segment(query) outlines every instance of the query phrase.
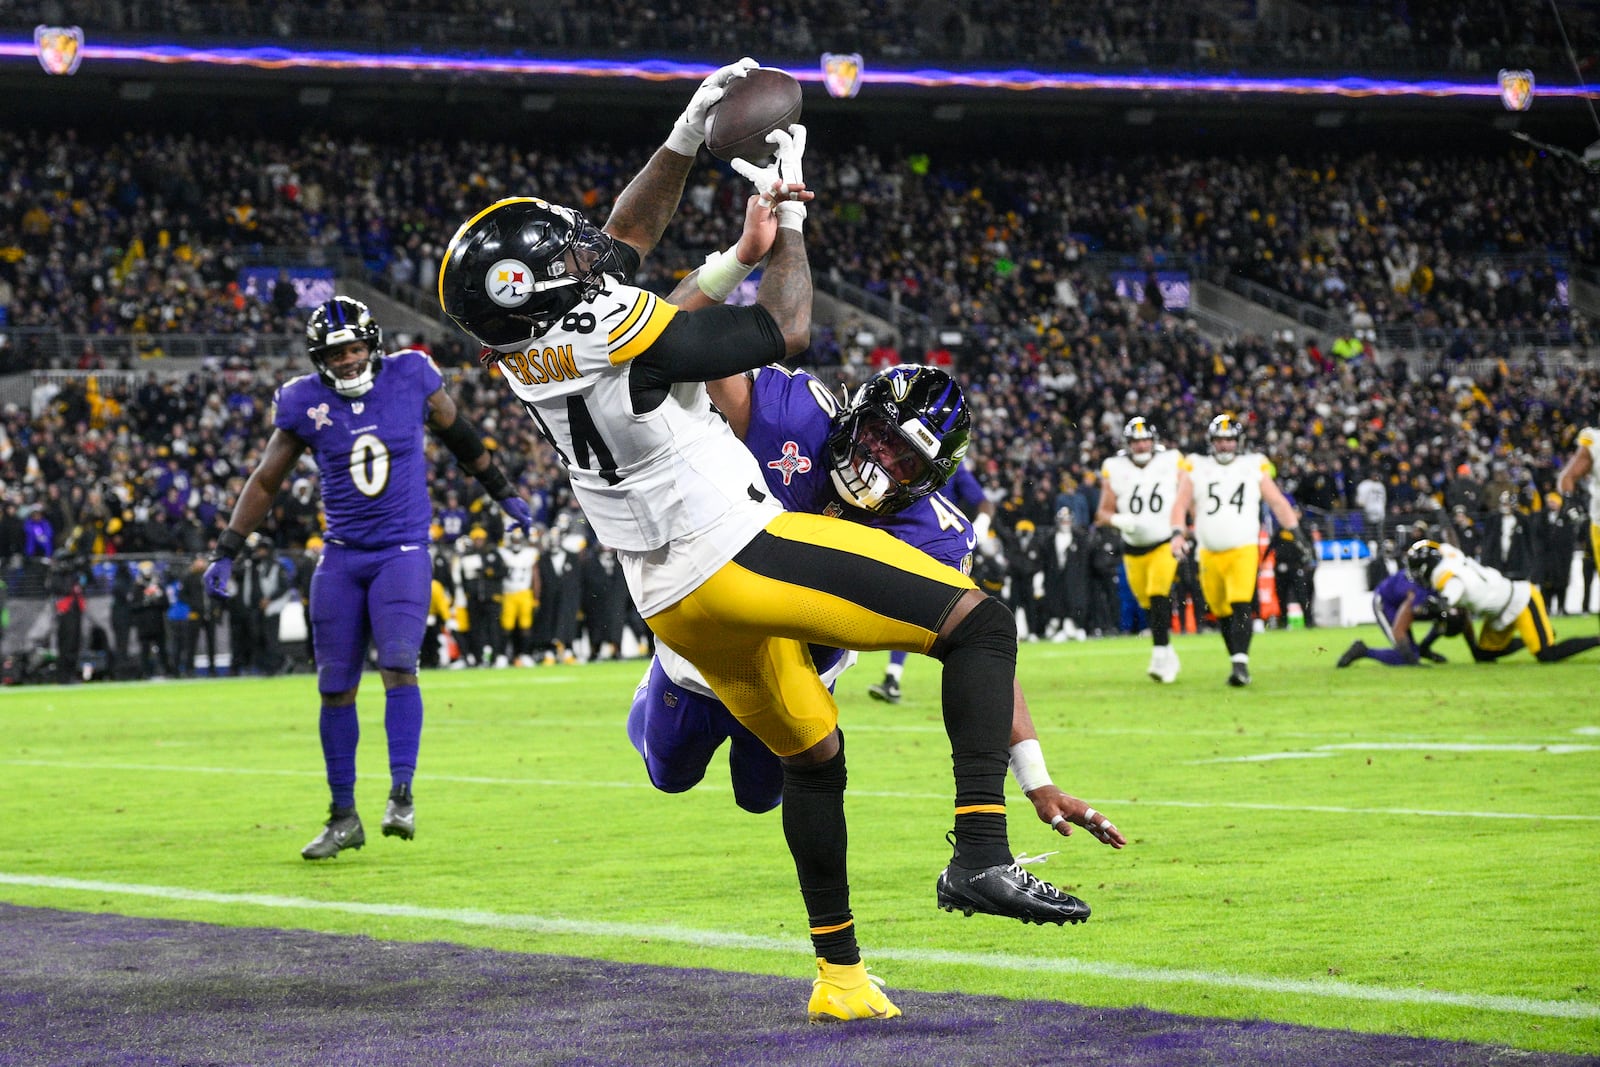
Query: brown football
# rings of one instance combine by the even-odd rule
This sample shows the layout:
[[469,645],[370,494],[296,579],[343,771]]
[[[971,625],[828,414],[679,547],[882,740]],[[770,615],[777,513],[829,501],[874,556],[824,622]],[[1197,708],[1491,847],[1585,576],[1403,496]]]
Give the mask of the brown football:
[[802,108],[802,92],[798,81],[784,70],[759,66],[744,77],[730,81],[722,98],[709,109],[707,116],[706,148],[715,156],[725,161],[741,158],[756,164],[764,164],[774,156],[775,148],[764,138],[774,130],[787,127],[799,120]]

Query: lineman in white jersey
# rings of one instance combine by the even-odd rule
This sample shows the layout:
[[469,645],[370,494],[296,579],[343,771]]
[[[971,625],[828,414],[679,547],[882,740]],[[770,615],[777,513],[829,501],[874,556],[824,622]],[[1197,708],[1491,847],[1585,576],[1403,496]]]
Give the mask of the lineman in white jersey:
[[1451,608],[1462,608],[1473,620],[1481,621],[1481,633],[1473,641],[1470,619],[1466,633],[1476,660],[1485,661],[1516,650],[1511,640],[1517,636],[1540,663],[1555,663],[1600,645],[1600,635],[1555,641],[1540,590],[1529,581],[1509,579],[1499,571],[1470,558],[1453,546],[1429,540],[1420,540],[1412,544],[1406,554],[1406,569],[1413,581],[1429,590]]
[[1285,533],[1297,537],[1298,521],[1291,504],[1272,480],[1268,459],[1256,452],[1241,452],[1242,422],[1226,412],[1215,417],[1207,428],[1211,455],[1188,455],[1180,464],[1178,498],[1173,511],[1172,550],[1176,554],[1186,550],[1185,522],[1192,511],[1202,591],[1210,609],[1217,617],[1232,663],[1228,684],[1237,687],[1250,685],[1249,649],[1253,632],[1253,609],[1260,558],[1261,503],[1265,501]]
[[1589,516],[1589,537],[1595,560],[1600,558],[1600,426],[1590,426],[1580,430],[1575,449],[1558,475],[1557,488],[1563,498],[1568,498],[1580,483],[1587,489]]
[[[943,660],[944,715],[955,771],[955,854],[935,887],[940,906],[1041,922],[1076,922],[1088,917],[1088,906],[1016,866],[1007,840],[1004,795],[1016,654],[1015,620],[965,576],[883,532],[837,518],[783,512],[765,490],[760,466],[709,404],[703,384],[797,354],[809,345],[811,284],[802,230],[809,194],[801,173],[805,129],[773,132],[777,161],[764,171],[740,160],[734,165],[755,182],[776,232],[754,305],[684,311],[631,284],[641,256],[654,247],[676,208],[704,133],[706,110],[755,63],[744,59],[707,77],[665,144],[621,193],[603,231],[568,209],[529,196],[500,201],[466,221],[449,244],[439,276],[441,303],[454,320],[479,341],[560,457],[598,540],[615,548],[634,601],[661,642],[695,665],[731,712],[784,761],[783,825],[806,905],[818,971],[808,1009],[812,1019],[881,1019],[900,1014],[862,965],[850,908],[845,850],[844,748],[831,695],[811,664],[809,645],[922,652]],[[921,423],[910,421],[860,461],[863,482],[929,492],[960,464]],[[726,254],[701,269],[700,285],[718,301],[754,267]]]
[[500,622],[505,642],[502,653],[495,660],[497,667],[508,661],[521,666],[533,666],[531,635],[534,619],[540,600],[540,582],[538,570],[539,551],[519,529],[508,532],[506,545],[499,550],[503,566]]
[[1148,610],[1153,646],[1148,672],[1157,682],[1170,683],[1176,679],[1181,664],[1170,643],[1171,609],[1170,591],[1177,572],[1177,556],[1167,550],[1173,536],[1179,465],[1183,454],[1160,445],[1155,425],[1142,416],[1129,420],[1122,433],[1127,447],[1105,461],[1101,471],[1101,492],[1095,522],[1116,528],[1123,537],[1123,566],[1131,590],[1141,607]]

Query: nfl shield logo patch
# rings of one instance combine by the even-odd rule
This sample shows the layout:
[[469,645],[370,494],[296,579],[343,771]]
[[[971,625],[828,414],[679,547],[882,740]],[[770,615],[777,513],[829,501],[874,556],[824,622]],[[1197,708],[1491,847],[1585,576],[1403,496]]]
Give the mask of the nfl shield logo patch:
[[82,59],[83,32],[80,27],[57,27],[38,25],[34,32],[34,41],[37,55],[42,68],[48,73],[54,75],[70,75],[76,72]]
[[1504,107],[1511,111],[1525,111],[1530,108],[1534,94],[1534,76],[1531,70],[1513,70],[1503,69],[1499,72],[1500,94]]
[[860,53],[846,54],[823,53],[821,63],[825,85],[830,95],[836,98],[852,98],[859,92],[863,70],[863,61]]

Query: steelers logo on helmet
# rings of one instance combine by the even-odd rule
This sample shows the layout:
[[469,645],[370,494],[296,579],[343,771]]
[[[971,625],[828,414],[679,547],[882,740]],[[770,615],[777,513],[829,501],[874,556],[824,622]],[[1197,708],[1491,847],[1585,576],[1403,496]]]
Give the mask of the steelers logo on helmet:
[[524,305],[535,290],[533,273],[527,264],[515,259],[503,259],[490,266],[485,279],[485,291],[494,303],[504,308],[513,308]]
[[547,333],[578,303],[595,297],[605,285],[604,275],[614,241],[577,212],[535,197],[514,197],[500,200],[464,223],[453,238],[441,264],[438,282],[441,306],[455,322],[487,348],[501,350]]

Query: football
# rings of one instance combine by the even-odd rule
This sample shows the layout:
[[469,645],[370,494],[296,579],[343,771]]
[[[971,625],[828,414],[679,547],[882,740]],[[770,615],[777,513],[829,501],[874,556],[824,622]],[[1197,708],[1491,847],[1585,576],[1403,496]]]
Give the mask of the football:
[[802,94],[798,81],[784,70],[759,66],[742,78],[735,79],[729,83],[722,98],[708,110],[706,122],[706,147],[714,156],[725,161],[741,158],[756,164],[764,164],[774,156],[775,148],[764,139],[771,132],[797,122],[801,116]]

